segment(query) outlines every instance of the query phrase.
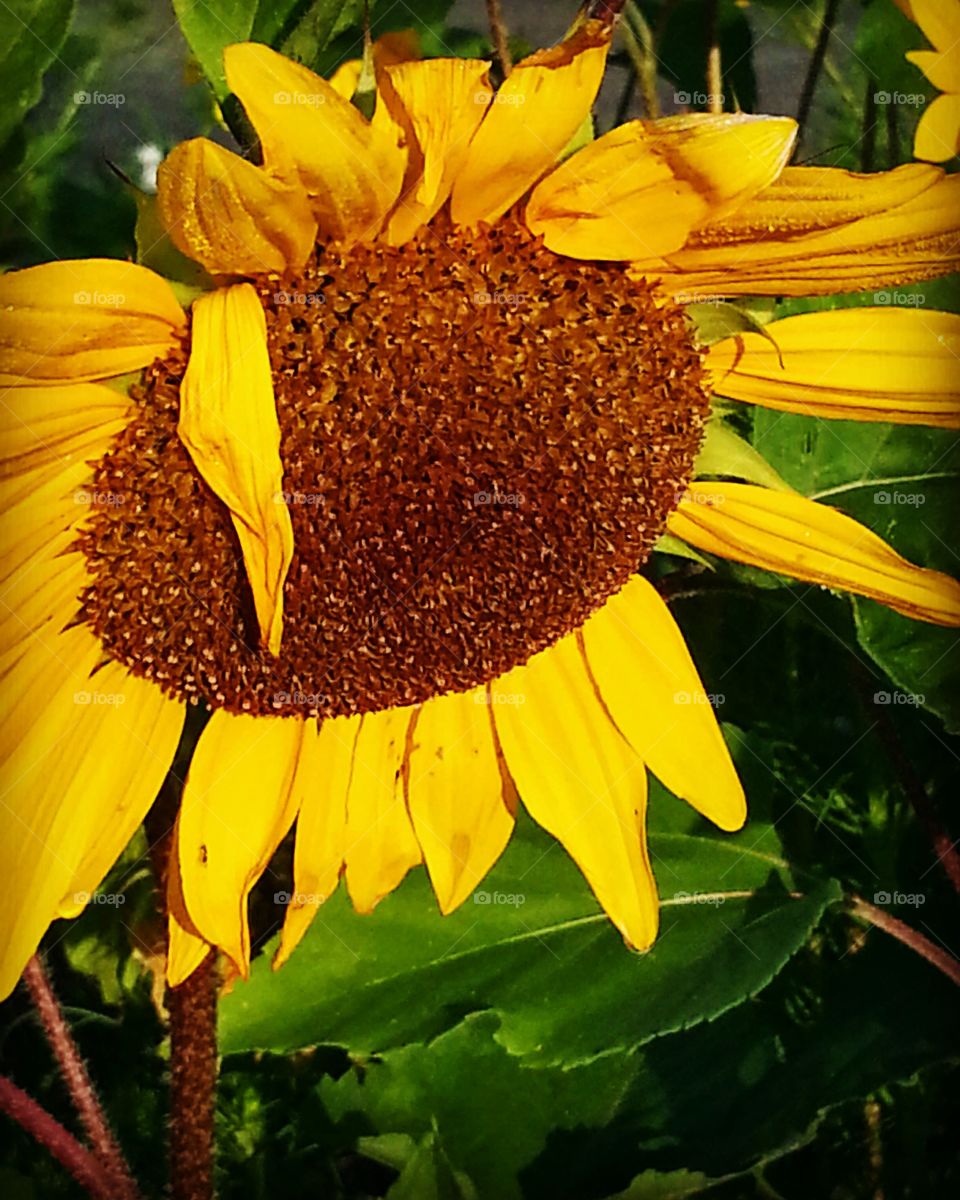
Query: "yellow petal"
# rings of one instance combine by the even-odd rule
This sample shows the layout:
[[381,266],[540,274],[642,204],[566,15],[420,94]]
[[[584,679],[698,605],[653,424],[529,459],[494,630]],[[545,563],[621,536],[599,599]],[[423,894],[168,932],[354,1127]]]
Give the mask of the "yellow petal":
[[314,247],[317,225],[304,192],[298,187],[271,177],[267,172],[203,137],[180,143],[160,165],[157,178],[159,214],[175,246],[214,274],[262,274],[301,269]]
[[203,963],[212,948],[199,932],[186,908],[183,896],[182,880],[176,848],[179,843],[179,814],[172,834],[172,847],[167,866],[166,904],[168,919],[168,935],[166,977],[169,987],[179,986]]
[[79,861],[61,904],[61,915],[75,915],[87,902],[128,843],[146,815],[174,758],[185,719],[185,704],[165,696],[153,682],[134,677],[120,664],[108,663],[94,675],[90,687],[80,690],[84,705],[98,710],[89,722],[96,722],[96,731],[88,730],[89,736],[95,737],[101,754],[109,761],[109,771],[102,791],[97,797],[96,830]]
[[487,78],[489,63],[464,59],[431,59],[389,67],[384,72],[383,100],[389,104],[396,120],[409,131],[410,158],[401,196],[386,226],[386,240],[393,245],[402,244],[433,217],[449,196],[454,181],[462,171],[471,141],[485,114],[492,92]]
[[730,216],[700,228],[684,249],[667,257],[666,264],[637,264],[633,273],[660,275],[662,288],[688,298],[765,293],[794,296],[828,294],[885,287],[950,273],[960,265],[960,177],[944,177],[939,169],[922,163],[867,177],[835,169],[799,167],[786,170],[780,180]]
[[707,362],[714,390],[727,397],[771,408],[819,417],[924,424],[946,428],[960,428],[960,376],[956,367],[960,353],[960,315],[892,306],[879,308],[850,308],[807,313],[767,324],[764,336],[750,331],[720,341],[708,350]]
[[960,38],[960,0],[910,0],[910,14],[929,41],[939,50],[945,52],[955,47]]
[[131,409],[131,401],[117,390],[98,384],[82,384],[42,387],[11,387],[0,390],[0,478],[14,475],[56,462],[65,463],[97,458],[106,450],[115,434],[122,429]]
[[708,219],[718,219],[776,179],[788,160],[796,138],[796,123],[790,119],[736,115],[693,114],[655,121],[635,121],[616,128],[578,152],[537,186],[526,209],[526,223],[556,253],[587,259],[629,260],[659,257],[681,248],[694,228]]
[[942,53],[937,51],[918,51],[907,53],[906,58],[919,68],[934,87],[943,92],[956,93],[960,85],[960,41],[948,51]]
[[273,961],[273,969],[278,969],[296,948],[320,908],[337,888],[344,859],[346,831],[346,806],[359,718],[336,718],[322,722],[318,733],[315,720],[308,721],[301,756],[302,797],[297,822],[294,861],[294,891],[287,904],[280,945]]
[[87,627],[76,626],[62,634],[34,636],[28,651],[0,682],[0,802],[4,811],[5,835],[0,841],[0,865],[5,883],[0,902],[0,996],[8,994],[44,932],[68,896],[74,912],[80,903],[73,890],[92,891],[150,806],[172,760],[182,721],[182,707],[166,699],[151,682],[135,679],[118,666],[90,676],[103,651]]
[[6,579],[30,560],[33,555],[56,542],[63,550],[72,537],[63,538],[86,517],[92,493],[89,489],[89,469],[83,461],[69,461],[64,464],[54,462],[0,481],[0,580]]
[[29,648],[29,642],[39,634],[43,636],[59,633],[75,620],[78,612],[80,594],[89,581],[85,558],[81,554],[64,552],[73,535],[67,534],[59,541],[52,542],[33,555],[0,584],[0,675]]
[[139,369],[171,350],[185,327],[184,314],[167,282],[141,265],[106,259],[62,260],[11,272],[0,277],[0,384],[57,384],[107,378]]
[[792,493],[774,492],[754,485],[713,482],[692,485],[668,523],[670,532],[700,549],[726,558],[834,589],[869,597],[907,616],[945,626],[960,626],[960,583],[942,573],[910,564],[873,532],[837,510]]
[[561,45],[536,52],[517,65],[487,106],[487,115],[471,143],[466,161],[453,187],[451,213],[455,224],[475,226],[482,221],[494,222],[553,165],[590,112],[602,80],[610,38],[609,30],[597,21],[587,21]]
[[417,712],[411,738],[407,787],[409,812],[441,911],[448,914],[466,899],[501,854],[513,830],[514,816],[504,792],[486,687],[467,692],[447,695],[427,701]]
[[387,710],[353,719],[357,730],[347,802],[347,825],[345,843],[346,883],[355,909],[361,913],[370,913],[379,901],[399,884],[410,868],[421,862],[422,858],[404,801],[402,781],[411,708]]
[[321,235],[346,242],[372,238],[399,194],[407,155],[398,143],[395,125],[380,120],[369,121],[327,81],[262,44],[242,43],[226,47],[223,59],[229,87],[241,100],[261,140],[265,168],[278,177],[299,183],[309,196]]
[[241,284],[202,296],[194,303],[191,356],[181,387],[178,433],[203,478],[229,510],[241,544],[247,576],[252,591],[263,643],[274,656],[279,653],[282,635],[284,582],[293,554],[293,532],[288,508],[282,501],[282,466],[280,456],[280,432],[274,397],[263,310],[253,286]]
[[534,819],[562,843],[577,863],[604,909],[630,945],[643,950],[654,942],[658,921],[658,898],[647,851],[645,830],[646,778],[644,763],[615,728],[599,703],[575,637],[571,636],[490,684],[494,717],[504,757],[523,803]]
[[186,780],[180,814],[177,850],[186,910],[202,937],[221,948],[232,960],[245,979],[249,973],[250,943],[246,899],[295,819],[300,795],[297,778],[305,727],[299,719],[237,715],[217,709],[200,737]]
[[932,162],[947,162],[960,152],[960,95],[944,95],[935,99],[924,112],[916,130],[914,151],[915,157]]
[[582,633],[584,652],[598,690],[613,720],[646,764],[668,788],[724,830],[738,830],[747,818],[744,794],[712,708],[681,633],[656,589],[643,578],[635,577],[583,625]]

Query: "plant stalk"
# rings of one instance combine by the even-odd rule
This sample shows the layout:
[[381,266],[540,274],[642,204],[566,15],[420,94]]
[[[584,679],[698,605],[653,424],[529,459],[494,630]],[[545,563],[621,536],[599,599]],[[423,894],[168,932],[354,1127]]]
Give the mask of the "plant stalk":
[[49,979],[38,956],[34,955],[24,969],[23,978],[74,1105],[91,1144],[93,1153],[101,1164],[112,1189],[110,1194],[122,1200],[134,1200],[139,1194],[127,1164],[110,1128],[85,1065],[65,1019]]

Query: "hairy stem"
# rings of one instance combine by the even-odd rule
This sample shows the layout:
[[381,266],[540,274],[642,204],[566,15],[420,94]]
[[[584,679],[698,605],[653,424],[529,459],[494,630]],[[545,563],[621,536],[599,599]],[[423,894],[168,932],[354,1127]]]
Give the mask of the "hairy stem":
[[22,1127],[64,1167],[78,1184],[97,1200],[117,1200],[119,1194],[103,1163],[25,1092],[5,1077],[0,1076],[0,1110]]
[[720,114],[723,110],[723,87],[718,25],[718,0],[711,0],[708,10],[707,39],[707,59],[706,74],[708,111],[712,114]]
[[508,77],[513,67],[512,57],[509,46],[507,29],[504,22],[500,0],[486,0],[488,19],[494,51],[502,74],[504,78]]
[[217,971],[215,955],[212,951],[183,984],[167,991],[171,1044],[170,1179],[172,1200],[211,1200],[214,1194],[214,1126],[217,1067],[216,1021],[217,1017]]
[[956,985],[960,987],[960,961],[899,919],[869,903],[859,896],[854,895],[849,898],[849,909],[853,914],[898,940],[932,964]]
[[30,959],[23,973],[23,978],[74,1105],[91,1144],[93,1153],[101,1164],[112,1187],[111,1194],[124,1200],[133,1200],[139,1194],[127,1164],[109,1126],[93,1085],[40,959],[35,955]]

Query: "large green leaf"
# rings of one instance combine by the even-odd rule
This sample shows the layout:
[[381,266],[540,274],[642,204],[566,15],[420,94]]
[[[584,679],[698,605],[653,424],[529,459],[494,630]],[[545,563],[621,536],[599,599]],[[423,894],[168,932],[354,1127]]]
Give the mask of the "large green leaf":
[[499,1039],[508,1050],[532,1063],[581,1062],[714,1017],[763,987],[806,940],[828,903],[840,894],[834,882],[817,883],[802,895],[789,894],[797,885],[780,853],[774,828],[755,821],[740,836],[720,835],[662,791],[655,792],[651,850],[663,902],[661,935],[653,949],[643,956],[629,952],[562,849],[528,821],[521,822],[506,853],[471,901],[446,919],[438,915],[424,872],[416,871],[370,918],[354,915],[342,891],[323,907],[306,939],[282,971],[273,975],[261,958],[248,985],[238,986],[222,1007],[222,1046],[225,1053],[261,1048],[281,1052],[325,1042],[363,1055],[436,1036],[470,1012],[492,1010],[500,1017]]
[[[955,547],[949,544],[960,493],[960,442],[953,433],[931,429],[838,421],[818,421],[803,416],[756,410],[753,441],[768,462],[795,488],[813,498],[844,510],[880,535],[911,561],[957,575],[960,562]],[[912,621],[868,600],[855,601],[858,636],[863,649],[891,676],[897,691],[879,690],[894,702],[925,706],[940,716],[954,732],[960,727],[960,638],[956,631]]]
[[4,145],[28,112],[40,99],[44,74],[57,58],[58,52],[66,37],[73,10],[73,0],[7,0],[0,7],[0,76],[3,80],[3,104],[0,108],[0,148]]
[[[467,1172],[482,1200],[544,1200],[561,1195],[587,1199],[622,1191],[622,1200],[693,1194],[713,1180],[749,1171],[757,1161],[783,1155],[809,1139],[825,1111],[914,1073],[958,1049],[952,1017],[955,996],[950,984],[910,952],[875,931],[866,948],[839,960],[818,954],[793,964],[759,999],[740,1006],[717,1021],[655,1040],[633,1055],[612,1056],[570,1069],[533,1069],[504,1050],[497,1037],[497,1017],[491,1013],[473,1014],[429,1044],[402,1047],[318,1087],[325,1110],[344,1133],[359,1129],[420,1139],[435,1128],[453,1167]],[[623,1005],[642,1004],[642,996],[627,991]],[[817,1001],[808,989],[816,977]]]

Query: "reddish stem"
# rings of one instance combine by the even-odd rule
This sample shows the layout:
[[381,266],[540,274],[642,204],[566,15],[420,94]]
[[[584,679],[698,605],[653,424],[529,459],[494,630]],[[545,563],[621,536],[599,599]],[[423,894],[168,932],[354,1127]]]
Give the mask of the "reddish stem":
[[110,1129],[93,1085],[40,959],[35,955],[30,959],[23,973],[24,980],[75,1107],[92,1146],[93,1153],[102,1165],[112,1188],[111,1194],[122,1200],[136,1200],[139,1194],[122,1153]]
[[859,896],[854,895],[849,898],[850,911],[855,915],[900,941],[933,965],[955,984],[960,987],[960,961],[899,919],[869,903]]
[[25,1092],[5,1077],[0,1076],[0,1109],[25,1130],[55,1158],[86,1191],[97,1200],[118,1200],[119,1194],[104,1165],[96,1156],[83,1146],[52,1116]]
[[217,1014],[217,973],[216,956],[212,951],[183,984],[167,992],[171,1045],[170,1166],[172,1200],[211,1200],[214,1193],[214,1129],[217,1064],[216,1020]]

